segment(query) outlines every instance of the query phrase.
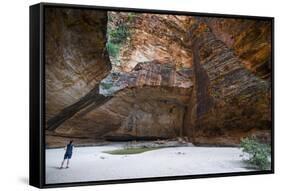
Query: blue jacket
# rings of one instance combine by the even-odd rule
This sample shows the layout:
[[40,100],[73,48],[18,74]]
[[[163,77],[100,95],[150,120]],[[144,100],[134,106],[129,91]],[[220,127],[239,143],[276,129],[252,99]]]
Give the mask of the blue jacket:
[[72,154],[73,146],[72,144],[68,144],[66,150],[67,155],[68,154]]

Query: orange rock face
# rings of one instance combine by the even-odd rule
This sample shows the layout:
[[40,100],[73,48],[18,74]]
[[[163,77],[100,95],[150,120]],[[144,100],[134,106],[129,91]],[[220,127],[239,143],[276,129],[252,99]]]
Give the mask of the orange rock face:
[[[79,139],[93,139],[90,141],[99,141],[104,138],[110,140],[127,140],[140,139],[145,140],[163,138],[172,138],[182,134],[184,117],[186,106],[191,95],[193,84],[191,80],[192,74],[191,70],[176,71],[175,68],[167,64],[162,64],[156,61],[148,63],[139,63],[131,73],[119,77],[115,83],[118,84],[120,82],[125,85],[122,89],[107,97],[95,94],[89,96],[90,101],[86,101],[90,104],[83,108],[61,124],[53,131],[48,130],[48,136],[57,137],[59,136],[68,138],[74,135]],[[55,143],[50,140],[49,145],[57,144],[61,144],[58,139]]]
[[45,25],[46,30],[45,33],[46,50],[45,54],[46,86],[46,116],[47,120],[55,116],[66,107],[72,105],[89,92],[107,75],[111,68],[110,60],[107,53],[104,48],[106,43],[106,32],[107,16],[106,12],[100,11],[91,11],[74,9],[52,8],[47,8],[45,15],[46,20]]
[[[180,16],[149,14],[136,14],[132,20],[128,29],[131,33],[126,42],[122,47],[120,53],[120,58],[118,69],[125,72],[129,72],[140,62],[145,62],[155,60],[157,60],[162,63],[169,63],[179,68],[190,68],[192,63],[190,49],[187,48],[186,37],[187,28],[185,27],[185,23],[188,17],[184,16]],[[128,22],[128,14],[121,14],[113,12],[109,14],[115,19],[109,24],[114,26],[116,25],[120,25],[120,22]],[[116,64],[113,59],[113,70]]]
[[[242,137],[255,135],[266,141],[270,141],[271,123],[271,83],[270,79],[271,53],[271,22],[267,21],[211,18],[203,17],[181,16],[150,14],[142,14],[88,11],[82,13],[77,10],[67,11],[54,10],[47,12],[46,53],[47,115],[46,138],[48,146],[60,146],[70,139],[74,139],[76,143],[88,144],[104,140],[144,140],[174,138],[180,136],[186,136],[195,144],[237,145]],[[116,36],[122,38],[115,40]],[[108,57],[107,49],[110,53]]]
[[265,133],[260,137],[265,141],[269,141],[270,137],[269,133],[271,128],[270,93],[270,82],[262,79],[245,68],[243,62],[236,56],[234,51],[228,48],[227,45],[217,38],[211,30],[204,30],[204,32],[198,33],[198,27],[203,24],[199,21],[198,26],[193,26],[194,30],[191,31],[193,59],[194,78],[194,88],[192,100],[190,102],[190,108],[185,121],[185,129],[190,138],[192,138],[194,143],[207,144],[228,144],[230,145],[239,144],[241,137],[250,136],[256,134],[260,134]]
[[271,61],[271,22],[260,20],[259,21],[255,20],[229,19],[210,18],[206,19],[206,23],[210,28],[215,36],[220,40],[224,42],[230,49],[233,49],[234,53],[240,58],[245,67],[255,74],[261,78],[266,79],[270,79]]

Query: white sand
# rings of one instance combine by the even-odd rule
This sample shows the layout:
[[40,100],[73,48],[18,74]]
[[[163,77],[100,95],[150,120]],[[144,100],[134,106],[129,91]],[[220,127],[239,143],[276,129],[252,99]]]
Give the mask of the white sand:
[[237,148],[225,147],[179,147],[165,148],[132,155],[114,155],[103,153],[103,151],[122,148],[122,144],[114,144],[116,145],[89,147],[83,147],[75,148],[70,164],[70,168],[66,169],[59,169],[60,164],[64,155],[64,149],[46,149],[46,183],[80,182],[87,181],[110,180],[119,179],[138,178],[151,177],[168,176],[185,175],[204,174],[230,172],[235,172],[248,171],[241,159],[240,154],[242,154],[241,150]]

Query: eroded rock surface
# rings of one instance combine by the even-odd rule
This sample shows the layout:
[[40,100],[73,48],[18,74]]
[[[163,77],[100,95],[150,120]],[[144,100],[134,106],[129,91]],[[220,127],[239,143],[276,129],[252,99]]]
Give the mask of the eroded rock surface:
[[62,8],[46,8],[45,15],[46,20],[45,25],[46,58],[45,59],[46,64],[45,68],[46,82],[46,119],[48,120],[56,115],[65,108],[73,104],[88,93],[107,75],[111,68],[110,61],[105,46],[106,42],[107,16],[106,12],[102,11],[97,11]]
[[187,39],[186,33],[189,29],[184,26],[189,17],[183,16],[163,15],[155,14],[121,13],[111,12],[108,15],[112,18],[109,22],[110,27],[114,29],[118,28],[121,24],[130,22],[130,25],[126,27],[130,34],[122,45],[120,49],[119,57],[116,59],[111,59],[113,66],[113,70],[120,71],[129,72],[140,62],[148,62],[154,60],[158,60],[162,63],[169,63],[179,68],[190,68],[192,63],[190,49],[187,48],[188,44],[186,43]]
[[[79,14],[79,10],[63,11],[54,10],[47,12],[48,18],[47,23],[48,29],[46,33],[49,40],[47,44],[46,70],[47,88],[47,146],[62,146],[70,139],[74,139],[76,143],[83,143],[87,144],[107,140],[148,140],[172,138],[180,136],[185,136],[195,144],[237,145],[242,137],[255,135],[266,141],[270,141],[271,115],[270,107],[271,93],[270,69],[271,63],[271,21],[207,18],[184,16],[172,16],[153,14],[146,14],[87,11]],[[121,35],[122,39],[116,39],[117,35]],[[110,62],[106,49],[110,52]]]
[[204,18],[205,23],[209,26],[212,32],[216,37],[218,39],[224,42],[228,48],[232,49],[235,54],[240,58],[245,67],[259,77],[263,79],[270,79],[271,63],[271,22],[264,20],[238,19],[212,18]]
[[205,23],[195,21],[192,25],[191,36],[192,42],[193,62],[194,74],[195,78],[194,83],[195,85],[191,102],[190,103],[190,109],[186,119],[186,131],[189,136],[193,138],[193,142],[205,144],[239,144],[241,137],[250,136],[256,134],[263,134],[262,138],[266,140],[270,140],[270,134],[265,132],[270,132],[271,125],[270,106],[270,82],[263,80],[246,69],[244,65],[231,49],[214,35]]
[[[67,139],[73,135],[78,138],[95,141],[104,139],[111,140],[130,140],[134,139],[141,140],[146,140],[162,138],[172,138],[182,134],[183,128],[183,121],[187,104],[191,94],[193,84],[191,80],[192,74],[190,70],[177,71],[171,65],[163,64],[154,61],[149,63],[139,63],[131,73],[123,76],[121,75],[115,83],[117,84],[127,82],[122,89],[109,96],[104,96],[101,100],[108,99],[101,106],[97,107],[98,102],[94,101],[86,107],[85,107],[63,123],[53,131],[48,131],[48,135],[55,137],[61,136]],[[92,99],[96,99],[98,95],[93,95]],[[57,140],[55,144],[61,144]],[[54,144],[50,141],[49,145]]]

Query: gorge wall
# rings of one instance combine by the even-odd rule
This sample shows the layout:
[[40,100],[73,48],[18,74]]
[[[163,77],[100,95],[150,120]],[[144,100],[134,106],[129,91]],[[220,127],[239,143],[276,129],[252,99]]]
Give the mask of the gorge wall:
[[[198,144],[228,144],[232,145],[239,144],[241,137],[250,136],[256,136],[264,141],[269,141],[270,137],[271,119],[270,112],[270,82],[265,80],[259,74],[257,70],[257,75],[252,71],[247,69],[241,59],[224,42],[217,38],[208,25],[200,19],[195,18],[190,23],[190,31],[189,35],[191,40],[191,47],[193,54],[194,82],[195,85],[193,93],[193,98],[190,103],[190,110],[185,121],[185,130],[192,141]],[[251,65],[258,64],[256,62]]]
[[200,144],[237,145],[242,137],[254,135],[265,141],[270,141],[271,115],[271,88],[270,68],[271,64],[271,22],[267,21],[210,18],[206,17],[180,16],[153,14],[126,13],[53,9],[46,12],[46,140],[48,147],[64,145],[68,140],[73,139],[76,143],[89,144],[105,140],[119,140],[117,141],[166,139],[186,136],[193,143]]
[[95,88],[111,69],[111,64],[105,47],[106,41],[106,33],[107,13],[103,11],[95,11],[74,9],[54,8],[46,8],[45,15],[45,55],[46,55],[45,59],[46,99],[46,119],[47,121],[58,114],[65,108],[73,104],[90,91]]

